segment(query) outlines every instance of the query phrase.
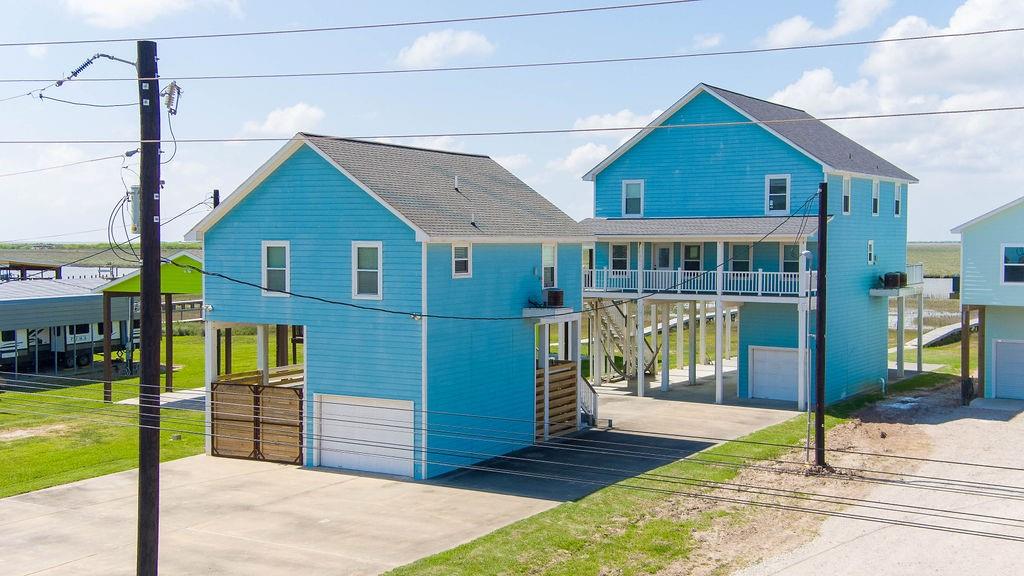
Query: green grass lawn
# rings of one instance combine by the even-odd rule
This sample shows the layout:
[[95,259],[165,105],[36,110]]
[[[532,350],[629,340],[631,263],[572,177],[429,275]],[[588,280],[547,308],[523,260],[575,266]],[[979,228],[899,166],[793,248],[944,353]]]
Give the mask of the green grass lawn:
[[[698,512],[681,519],[667,519],[654,513],[673,495],[655,490],[701,492],[696,486],[668,485],[655,479],[641,477],[629,479],[597,491],[577,501],[564,503],[550,510],[512,524],[468,543],[389,572],[394,576],[541,574],[547,575],[640,574],[654,573],[677,560],[686,558],[701,542],[694,536],[722,512]],[[734,478],[739,470],[688,460],[681,460],[651,471],[655,474],[723,482]],[[776,459],[791,448],[736,442],[729,442],[700,453],[703,459],[736,460],[732,456],[760,459]],[[802,415],[740,439],[797,447],[804,441],[806,430],[806,418]],[[844,421],[865,405],[881,398],[877,395],[863,395],[831,407],[826,422],[830,428]],[[891,393],[903,393],[916,389],[929,388],[948,382],[951,377],[941,374],[926,374],[892,386]],[[734,521],[742,521],[742,515],[737,515]]]
[[[137,467],[138,434],[136,426],[138,408],[132,405],[102,404],[102,383],[85,383],[68,387],[69,382],[42,375],[38,379],[49,384],[61,382],[63,389],[28,393],[7,392],[0,395],[0,490],[0,498],[12,495]],[[204,418],[202,412],[162,409],[161,460],[166,461],[201,453],[204,449]],[[175,336],[175,364],[183,367],[174,376],[175,390],[204,386],[204,351],[202,335]],[[233,371],[255,370],[256,342],[254,334],[236,333],[233,339]],[[115,380],[113,387],[115,401],[137,396],[138,377]],[[35,434],[26,437],[2,440],[20,431]],[[271,337],[271,359],[275,341]]]
[[945,277],[959,274],[960,262],[960,244],[956,242],[921,242],[907,244],[907,263],[923,263],[926,276],[936,276]]

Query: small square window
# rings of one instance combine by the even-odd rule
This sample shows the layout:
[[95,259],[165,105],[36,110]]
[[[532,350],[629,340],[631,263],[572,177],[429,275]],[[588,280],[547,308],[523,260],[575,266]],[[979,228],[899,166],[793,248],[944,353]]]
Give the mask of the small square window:
[[640,180],[625,180],[622,185],[623,205],[622,210],[623,216],[641,216],[643,211],[644,181]]
[[472,271],[472,265],[471,260],[472,250],[471,245],[452,245],[453,277],[459,278],[462,277],[471,277]]
[[867,245],[867,261],[868,265],[874,265],[876,262],[874,240],[868,240]]
[[381,254],[382,246],[380,242],[353,242],[353,298],[362,299],[382,299],[382,269]]

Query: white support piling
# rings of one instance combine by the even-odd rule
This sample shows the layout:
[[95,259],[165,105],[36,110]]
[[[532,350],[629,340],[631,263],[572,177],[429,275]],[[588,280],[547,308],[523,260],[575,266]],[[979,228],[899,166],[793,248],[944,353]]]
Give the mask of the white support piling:
[[681,370],[684,369],[684,341],[683,337],[684,321],[684,302],[679,302],[675,304],[676,327],[676,367]]
[[540,324],[540,342],[539,351],[543,372],[543,439],[547,440],[549,436],[549,429],[550,365],[550,325],[544,324]]
[[689,310],[689,326],[688,335],[689,345],[688,380],[691,385],[696,384],[697,372],[697,347],[696,328],[698,305],[697,301],[691,301],[688,306]]
[[644,356],[645,346],[644,305],[641,299],[636,302],[636,344],[637,348],[636,351],[637,393],[638,397],[644,397],[645,387],[645,360]]
[[269,332],[266,325],[261,324],[256,327],[257,337],[257,367],[261,372],[262,384],[265,386],[269,385]]
[[590,359],[593,376],[593,385],[597,386],[601,385],[603,379],[604,357],[602,334],[599,316],[600,312],[595,310],[591,319],[591,332],[593,340],[590,344]]
[[669,336],[670,314],[670,304],[663,305],[662,324],[662,362],[661,385],[661,390],[665,392],[669,391],[670,385],[671,354],[669,344],[670,340]]
[[701,301],[699,307],[698,321],[699,329],[698,340],[699,352],[698,359],[701,364],[705,363],[707,357],[706,350],[706,329],[707,307],[707,301]]
[[905,297],[900,295],[897,299],[897,351],[896,355],[897,369],[897,378],[900,379],[904,378],[905,372],[905,361],[904,357],[905,353]]
[[715,316],[715,400],[716,404],[722,404],[724,400],[723,355],[723,347],[722,343],[723,337],[723,324],[721,316],[721,301],[715,301],[715,308],[716,311]]
[[725,336],[724,343],[724,353],[726,360],[731,359],[732,355],[731,345],[732,335],[732,316],[729,303],[723,303],[724,323]]
[[204,332],[204,350],[205,354],[204,371],[204,377],[206,397],[205,408],[205,453],[208,455],[212,454],[212,415],[211,411],[212,401],[212,383],[216,376],[217,350],[217,338],[216,323],[212,321],[205,321]]
[[923,343],[924,327],[923,323],[924,311],[924,297],[923,291],[918,294],[917,303],[917,335],[916,358],[916,369],[918,373],[923,372]]

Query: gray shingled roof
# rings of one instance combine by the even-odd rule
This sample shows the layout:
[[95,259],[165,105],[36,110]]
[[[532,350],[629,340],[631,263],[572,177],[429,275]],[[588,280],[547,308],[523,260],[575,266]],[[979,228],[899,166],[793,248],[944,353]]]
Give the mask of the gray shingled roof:
[[[833,169],[907,180],[917,182],[916,178],[802,110],[780,105],[705,84],[706,88],[745,112],[756,120],[765,122],[784,121],[767,124],[770,128]],[[801,120],[791,122],[784,120]]]
[[93,289],[108,281],[101,278],[88,278],[86,279],[42,279],[14,280],[0,283],[0,301],[8,301],[38,298],[71,297],[94,296]]
[[[533,238],[589,237],[587,231],[553,204],[487,156],[433,150],[381,143],[301,133],[307,140],[431,237],[520,237]],[[455,188],[456,176],[460,185]]]
[[707,237],[743,237],[760,238],[767,235],[787,236],[810,235],[816,231],[817,223],[815,218],[766,217],[665,218],[623,219],[613,219],[593,218],[585,219],[581,223],[593,236],[638,237]]

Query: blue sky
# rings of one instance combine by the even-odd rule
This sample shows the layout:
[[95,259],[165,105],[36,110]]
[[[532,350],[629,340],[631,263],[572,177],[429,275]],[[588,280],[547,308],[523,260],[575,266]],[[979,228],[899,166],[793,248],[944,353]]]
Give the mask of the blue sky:
[[[184,81],[180,113],[173,120],[177,137],[288,136],[300,129],[335,135],[366,135],[644,124],[701,81],[803,108],[815,114],[887,112],[1014,104],[1022,82],[1012,70],[1024,69],[1018,33],[979,39],[679,60],[539,69],[309,79]],[[318,34],[160,42],[161,76],[254,72],[319,71],[518,62],[660,54],[834,41],[1024,25],[1023,2],[992,0],[927,1],[843,0],[835,2],[704,0],[695,3],[590,14]],[[139,5],[128,0],[71,0],[6,3],[0,33],[5,41],[182,34],[350,24],[465,16],[602,4],[594,0],[547,2],[277,2],[234,0],[151,0]],[[909,204],[910,239],[946,239],[950,227],[1020,195],[1021,112],[986,117],[846,122],[834,126],[919,177]],[[0,179],[0,242],[104,227],[109,211],[123,191],[120,164],[114,160],[54,171]],[[592,188],[578,178],[622,140],[623,133],[431,139],[406,143],[490,154],[575,218],[590,216]],[[272,143],[183,144],[165,171],[164,214],[176,214],[216,188],[230,192],[280,146]],[[92,109],[22,98],[0,103],[0,135],[5,139],[135,138],[139,130],[134,108]],[[0,77],[60,77],[97,51],[134,59],[134,43],[0,49]],[[123,152],[125,145],[60,145],[0,146],[0,174]],[[128,83],[73,83],[45,92],[54,97],[101,103],[132,101],[135,85]],[[100,60],[82,76],[131,76],[129,66]],[[167,227],[164,239],[178,239],[202,214],[192,214]],[[35,84],[0,84],[0,98],[39,86]],[[105,232],[90,232],[55,240],[105,239]]]

